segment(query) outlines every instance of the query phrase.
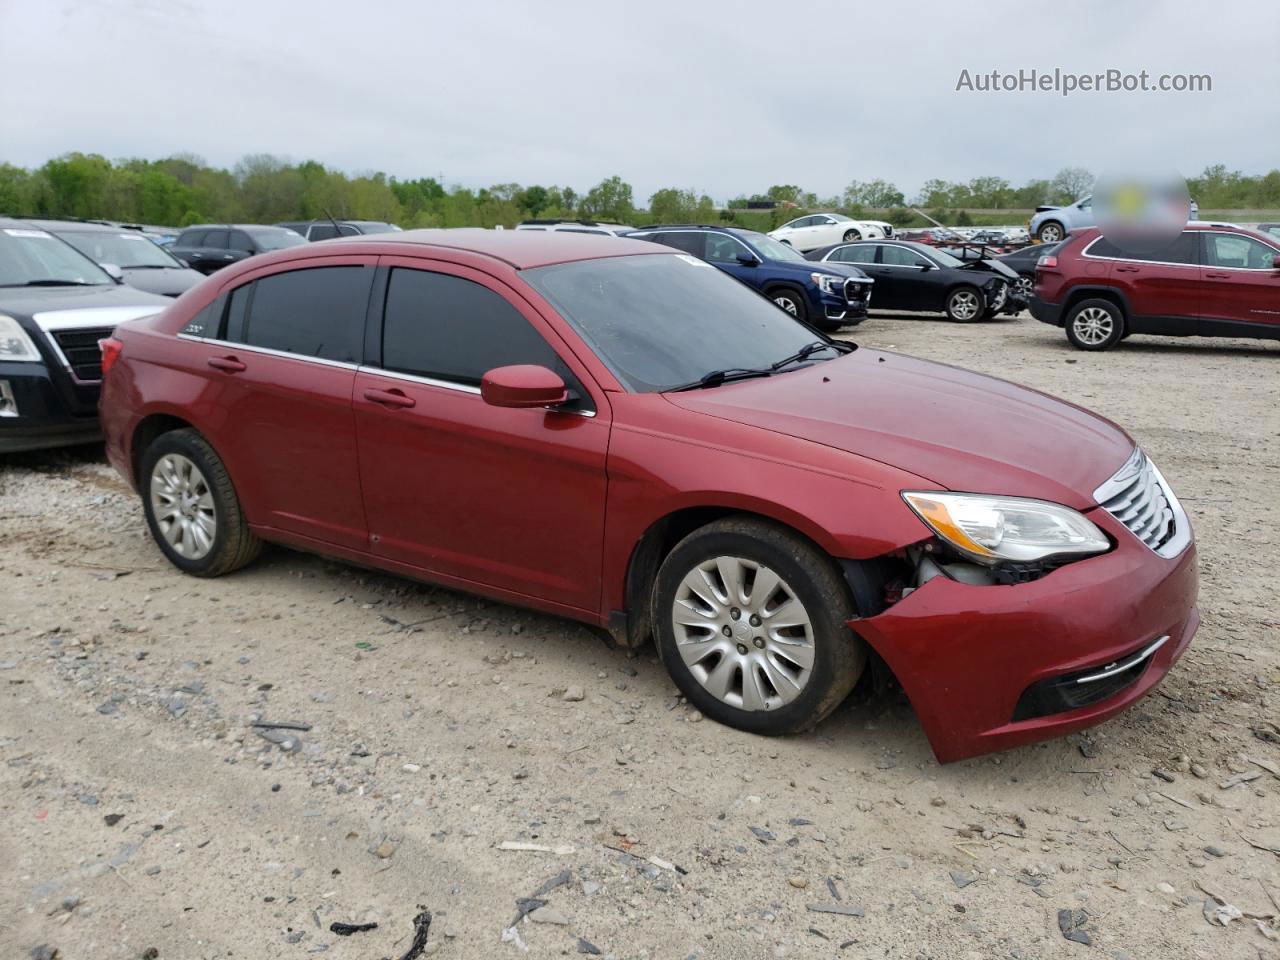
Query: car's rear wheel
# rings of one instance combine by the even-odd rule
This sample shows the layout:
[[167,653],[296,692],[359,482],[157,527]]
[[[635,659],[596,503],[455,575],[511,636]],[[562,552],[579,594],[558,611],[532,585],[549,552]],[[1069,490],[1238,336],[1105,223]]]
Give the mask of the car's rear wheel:
[[866,649],[845,623],[856,614],[850,594],[834,563],[810,542],[779,525],[751,517],[730,518],[708,524],[681,540],[660,566],[652,597],[652,616],[661,655],[677,686],[701,713],[730,726],[760,734],[777,735],[801,731],[818,723],[847,696],[866,666]]
[[1116,303],[1103,299],[1087,299],[1074,306],[1068,315],[1065,325],[1066,335],[1070,343],[1078,349],[1090,351],[1102,351],[1115,346],[1125,335],[1124,313]]
[[185,572],[202,577],[219,576],[247,565],[261,551],[261,541],[250,532],[231,480],[222,461],[205,439],[194,429],[182,429],[162,434],[144,451],[139,476],[145,516],[154,540],[170,562]]
[[1051,220],[1043,223],[1038,229],[1036,234],[1036,238],[1039,243],[1056,243],[1062,240],[1065,235],[1065,229],[1062,224]]
[[843,242],[849,242],[863,239],[861,233],[857,228],[849,228],[843,235]]
[[962,286],[954,289],[948,295],[945,306],[947,317],[956,322],[972,322],[981,318],[986,310],[985,298],[981,291],[971,286]]
[[808,311],[803,297],[794,290],[785,287],[772,289],[767,295],[774,303],[786,312],[802,321],[807,321]]

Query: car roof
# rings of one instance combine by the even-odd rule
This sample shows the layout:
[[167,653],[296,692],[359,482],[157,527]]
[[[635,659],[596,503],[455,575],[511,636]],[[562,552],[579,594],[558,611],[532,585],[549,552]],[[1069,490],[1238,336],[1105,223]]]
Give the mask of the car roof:
[[[27,226],[52,232],[65,231],[101,232],[118,233],[128,228],[114,226],[100,222],[95,221],[72,219],[61,219],[37,217],[16,218],[13,222]],[[133,234],[141,235],[139,231],[133,230]]]
[[183,233],[189,230],[206,229],[276,230],[282,230],[291,231],[290,227],[278,225],[245,223],[208,223],[204,224],[195,224],[182,228]]
[[725,225],[709,224],[671,223],[673,224],[655,224],[636,229],[634,233],[640,233],[656,231],[689,230],[715,230],[738,236],[744,235],[757,236],[762,232],[745,228]]
[[417,229],[391,233],[368,234],[327,241],[326,245],[386,245],[446,248],[483,255],[502,261],[517,269],[527,269],[554,264],[628,255],[662,255],[679,253],[648,242],[620,237],[558,231],[487,230],[480,228],[458,228],[454,229]]

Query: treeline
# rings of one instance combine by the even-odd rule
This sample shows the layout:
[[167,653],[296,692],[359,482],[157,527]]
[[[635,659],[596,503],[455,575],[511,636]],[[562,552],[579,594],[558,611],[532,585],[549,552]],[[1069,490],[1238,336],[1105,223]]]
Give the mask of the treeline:
[[[872,210],[901,226],[921,222],[908,207],[926,209],[938,220],[955,223],[1002,219],[999,213],[971,219],[965,210],[1024,211],[1042,203],[1066,203],[1090,192],[1094,177],[1086,168],[1063,168],[1053,177],[1016,187],[1001,177],[980,177],[964,182],[930,180],[910,199],[895,185],[881,179],[851,182],[839,196],[822,197],[793,184],[775,185],[761,193],[734,197],[723,211],[709,196],[674,187],[657,190],[640,208],[630,185],[615,175],[580,193],[572,187],[506,183],[478,189],[447,185],[432,177],[402,180],[380,173],[348,175],[311,160],[296,164],[268,154],[248,155],[230,170],[210,166],[197,156],[181,155],[159,160],[126,159],[113,162],[97,154],[70,153],[31,170],[0,162],[0,213],[34,216],[96,218],[174,226],[203,222],[270,222],[324,217],[382,220],[408,227],[509,226],[532,217],[582,217],[643,225],[655,222],[703,222],[726,219],[767,230],[807,210],[840,210],[856,217]],[[1280,170],[1252,176],[1215,164],[1187,184],[1203,210],[1280,208]],[[774,211],[741,213],[749,201],[778,200],[780,207]]]

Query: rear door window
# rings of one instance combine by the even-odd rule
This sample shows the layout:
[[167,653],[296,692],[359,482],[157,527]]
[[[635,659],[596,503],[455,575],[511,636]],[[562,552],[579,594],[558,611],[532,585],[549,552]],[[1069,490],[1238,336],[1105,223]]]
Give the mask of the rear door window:
[[707,239],[705,234],[697,231],[668,231],[657,235],[656,239],[660,236],[660,242],[702,259],[706,259],[706,251]]
[[220,249],[224,249],[227,247],[229,231],[225,229],[215,229],[207,232],[204,236],[200,246],[205,248]]
[[1134,251],[1121,248],[1103,236],[1090,245],[1087,251],[1090,256],[1142,262],[1195,265],[1198,261],[1196,234],[1190,231],[1185,231],[1172,243],[1154,250],[1144,250]]
[[572,385],[576,383],[566,364],[527,319],[499,293],[478,283],[452,275],[410,268],[394,268],[390,275],[383,322],[382,365],[384,369],[467,386],[478,386],[484,374],[494,368],[516,364],[534,364],[552,369]]
[[833,251],[828,260],[838,262],[864,264],[874,263],[876,246],[871,245],[844,246]]
[[353,265],[303,269],[269,275],[233,291],[228,314],[226,339],[272,350],[348,363],[359,363],[367,307],[374,271],[372,267]]

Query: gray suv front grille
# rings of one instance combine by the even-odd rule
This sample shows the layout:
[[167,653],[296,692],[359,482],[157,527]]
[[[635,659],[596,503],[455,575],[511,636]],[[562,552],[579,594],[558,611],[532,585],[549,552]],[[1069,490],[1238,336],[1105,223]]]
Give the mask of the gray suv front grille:
[[1149,548],[1163,556],[1175,556],[1190,540],[1189,524],[1179,502],[1158,470],[1139,448],[1134,453],[1120,470],[1094,492],[1096,501]]

